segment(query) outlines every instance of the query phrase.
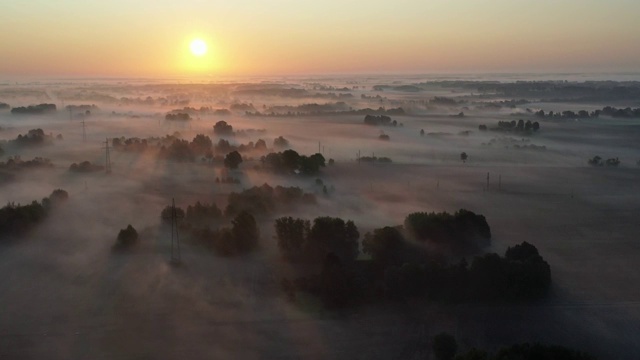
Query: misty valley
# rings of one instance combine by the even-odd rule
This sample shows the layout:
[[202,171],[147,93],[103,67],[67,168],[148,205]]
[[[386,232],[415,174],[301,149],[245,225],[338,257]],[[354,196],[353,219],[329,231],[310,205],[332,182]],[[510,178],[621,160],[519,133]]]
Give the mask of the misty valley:
[[633,359],[640,349],[636,336],[640,319],[640,273],[634,270],[640,259],[636,218],[640,210],[640,82],[552,78],[388,76],[334,76],[240,79],[212,83],[122,79],[0,83],[0,331],[0,358],[74,358],[402,359]]

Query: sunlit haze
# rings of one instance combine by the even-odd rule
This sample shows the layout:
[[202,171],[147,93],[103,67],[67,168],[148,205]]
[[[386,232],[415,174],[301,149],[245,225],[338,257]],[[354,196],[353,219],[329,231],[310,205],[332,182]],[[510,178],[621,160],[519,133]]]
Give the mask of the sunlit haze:
[[[0,63],[0,76],[102,76],[109,77],[132,76],[152,77],[181,76],[323,74],[357,73],[538,72],[583,71],[608,72],[640,70],[640,31],[637,24],[640,2],[631,0],[565,0],[561,1],[507,0],[480,1],[472,0],[325,1],[257,0],[225,1],[85,1],[55,0],[4,1],[0,15],[0,42],[4,49]],[[195,58],[188,48],[193,38],[201,38],[209,47],[208,55]]]

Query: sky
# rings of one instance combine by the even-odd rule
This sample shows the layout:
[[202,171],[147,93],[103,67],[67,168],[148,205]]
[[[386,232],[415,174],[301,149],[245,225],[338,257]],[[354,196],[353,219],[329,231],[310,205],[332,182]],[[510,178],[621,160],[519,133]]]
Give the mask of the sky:
[[[414,74],[449,73],[558,72],[640,72],[640,0],[373,0],[263,0],[138,0],[134,1],[116,0],[0,0],[0,47],[0,77],[39,76],[68,77],[149,77],[338,74]],[[197,37],[206,42],[209,50],[204,56],[195,56],[189,49],[190,42]]]

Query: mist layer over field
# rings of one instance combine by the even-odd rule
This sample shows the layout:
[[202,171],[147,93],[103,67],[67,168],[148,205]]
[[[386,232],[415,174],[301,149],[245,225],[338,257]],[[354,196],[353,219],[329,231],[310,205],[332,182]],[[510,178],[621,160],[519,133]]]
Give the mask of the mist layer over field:
[[[639,156],[640,117],[544,117],[537,113],[640,107],[634,93],[640,84],[625,83],[632,95],[614,97],[588,90],[589,98],[561,85],[536,97],[521,88],[508,92],[464,81],[445,83],[418,78],[356,77],[195,84],[119,82],[5,84],[0,87],[0,100],[13,108],[44,103],[57,104],[57,111],[40,114],[19,114],[0,108],[2,161],[47,158],[53,166],[16,169],[1,167],[0,203],[31,203],[60,188],[69,192],[69,200],[26,234],[4,239],[0,249],[0,338],[0,358],[69,359],[92,358],[230,358],[239,359],[276,358],[403,359],[432,358],[429,339],[443,330],[455,335],[462,350],[477,346],[492,350],[518,342],[555,343],[587,351],[602,358],[632,359],[640,350],[640,276],[633,266],[640,261],[636,216],[640,210]],[[310,219],[326,215],[355,221],[361,236],[376,228],[401,224],[407,214],[419,211],[454,212],[462,207],[484,215],[491,227],[492,241],[486,252],[501,252],[524,241],[534,244],[552,268],[552,293],[542,301],[514,304],[439,303],[418,299],[376,302],[341,311],[328,311],[312,298],[293,304],[281,293],[281,278],[292,275],[295,266],[282,260],[274,236],[273,219],[284,215]],[[181,243],[181,266],[171,265],[171,233],[159,214],[173,200],[183,209],[199,200],[225,208],[228,194],[264,184],[297,187],[316,196],[316,203],[278,210],[257,218],[260,234],[257,250],[243,256],[223,257],[187,241]],[[222,137],[235,146],[265,139],[267,152],[245,152],[238,170],[228,170],[219,162],[198,158],[190,163],[162,158],[155,142],[145,151],[124,151],[113,147],[113,138],[159,139],[171,135],[191,142],[198,133],[209,136],[216,145]],[[313,176],[279,174],[264,170],[260,157],[279,150],[273,142],[280,135],[289,141],[289,147],[306,156],[319,152],[336,162]],[[134,252],[113,251],[118,231],[130,224],[138,230],[141,242]],[[494,129],[499,122],[538,121],[541,129],[531,135]],[[25,146],[12,140],[38,127],[51,136],[45,145]],[[112,171],[69,172],[70,164],[86,161],[105,167],[107,143]],[[391,116],[397,126],[364,125],[366,114]],[[595,156],[619,159],[619,166],[590,166],[587,161]],[[212,127],[220,120],[233,126],[234,136],[215,135]],[[190,113],[190,121],[167,121],[167,113]],[[389,158],[391,162],[363,161],[364,157]],[[240,183],[215,182],[228,175]],[[90,108],[65,108],[69,105],[96,105]],[[328,188],[326,195],[316,178]]]

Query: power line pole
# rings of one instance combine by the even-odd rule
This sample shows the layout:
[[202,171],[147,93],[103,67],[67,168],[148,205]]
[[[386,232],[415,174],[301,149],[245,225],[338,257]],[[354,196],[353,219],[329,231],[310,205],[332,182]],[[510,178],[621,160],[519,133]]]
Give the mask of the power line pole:
[[83,118],[82,122],[83,136],[83,142],[87,143],[86,142],[86,128],[85,121]]
[[110,153],[109,142],[108,138],[106,138],[105,145],[105,171],[107,174],[111,173],[111,168]]
[[172,197],[171,213],[167,219],[171,219],[171,262],[177,264],[181,262],[181,255],[179,238],[178,229],[178,225],[177,223],[178,219],[183,217],[183,215],[178,215],[175,205],[175,199]]

